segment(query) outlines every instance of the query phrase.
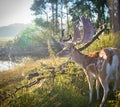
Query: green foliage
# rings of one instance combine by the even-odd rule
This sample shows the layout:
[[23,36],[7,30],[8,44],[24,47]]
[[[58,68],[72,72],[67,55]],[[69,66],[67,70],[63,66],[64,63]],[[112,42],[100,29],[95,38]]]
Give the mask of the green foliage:
[[115,45],[115,41],[118,39],[117,36],[110,33],[111,34],[107,34],[103,33],[99,38],[100,39],[98,39],[92,43],[89,47],[84,50],[85,53],[87,53],[99,50],[104,48],[111,47],[115,47],[113,48],[117,47]]
[[31,10],[35,11],[35,15],[41,14],[43,11],[42,10],[46,8],[45,3],[46,3],[45,0],[34,0],[34,4],[31,6]]
[[35,21],[36,25],[37,25],[43,28],[47,29],[52,30],[54,26],[53,26],[52,22],[46,21],[42,18],[36,18]]
[[[51,24],[59,25],[56,23],[62,23],[58,20],[59,16],[61,18],[66,17],[62,8],[66,9],[68,15],[72,16],[73,20],[77,20],[79,16],[83,15],[86,16],[86,15],[90,18],[94,19],[94,16],[97,21],[96,22],[96,26],[98,27],[103,23],[110,23],[108,22],[109,20],[109,15],[106,15],[108,10],[107,0],[73,0],[75,1],[71,0],[47,0],[49,1],[43,0],[35,0],[32,5],[31,8],[31,10],[33,10],[36,16],[39,15],[47,15],[47,17],[49,16],[48,12],[51,12],[52,14],[52,21],[53,23]],[[59,12],[58,10],[62,11],[63,12]],[[38,21],[38,18],[35,19]],[[53,26],[56,27],[58,26]],[[48,5],[49,4],[51,5]]]
[[107,24],[108,22],[109,16],[106,16],[108,8],[107,1],[105,0],[80,0],[78,1],[76,0],[71,7],[69,11],[74,20],[78,19],[78,17],[83,15],[85,16],[87,15],[91,20],[91,18],[93,19],[95,18],[96,20],[96,24],[95,22],[96,27],[99,27],[101,24],[106,22]]
[[24,47],[33,46],[39,45],[43,46],[47,46],[47,40],[50,39],[51,35],[51,31],[47,29],[48,30],[43,29],[45,30],[38,28],[40,27],[34,26],[36,27],[31,27],[27,28],[20,33],[18,37],[16,37],[16,39],[14,41],[13,45],[18,46],[24,48]]
[[120,40],[120,32],[115,33],[111,34],[114,36],[114,41],[113,46],[120,49],[120,42],[119,44]]
[[35,36],[34,36],[37,30],[35,29],[37,28],[26,28],[26,29],[22,31],[19,35],[19,37],[18,35],[14,41],[14,44],[17,45],[19,45],[21,47],[25,47],[31,45],[33,41]]

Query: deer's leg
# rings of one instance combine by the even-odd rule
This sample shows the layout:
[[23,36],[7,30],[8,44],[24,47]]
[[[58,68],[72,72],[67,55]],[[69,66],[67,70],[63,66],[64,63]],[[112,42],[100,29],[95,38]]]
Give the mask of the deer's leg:
[[87,76],[89,87],[89,91],[90,91],[89,95],[90,93],[89,98],[89,105],[92,101],[92,97],[93,89],[93,78],[89,76]]
[[115,71],[115,76],[114,87],[113,91],[116,91],[117,89],[119,76],[119,59],[117,55],[114,55],[113,58],[112,65],[111,66],[113,70],[114,73]]
[[117,69],[116,71],[116,77],[114,83],[114,87],[113,91],[116,91],[118,87],[119,81],[119,77],[120,79],[119,74]]
[[98,79],[96,79],[96,88],[97,96],[97,100],[99,100],[99,91],[100,83]]
[[100,107],[103,107],[107,97],[109,90],[109,86],[107,80],[107,79],[102,80],[100,77],[100,81],[103,88],[104,93],[101,104],[100,103]]
[[117,81],[119,80],[115,80],[114,83],[114,87],[113,91],[115,92],[117,89]]

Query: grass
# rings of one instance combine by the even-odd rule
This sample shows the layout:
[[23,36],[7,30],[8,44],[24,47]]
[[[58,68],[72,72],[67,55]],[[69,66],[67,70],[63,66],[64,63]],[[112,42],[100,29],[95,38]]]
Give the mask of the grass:
[[[15,67],[14,69],[2,72],[0,72],[0,107],[98,107],[100,103],[101,99],[100,101],[96,101],[96,99],[95,86],[94,89],[93,98],[93,102],[90,106],[88,103],[89,97],[89,93],[88,84],[85,76],[81,69],[78,65],[73,63],[69,63],[63,70],[67,72],[60,74],[61,70],[58,66],[62,63],[68,60],[64,58],[60,59],[53,56],[49,58],[38,60],[35,61],[31,59],[31,60],[24,62],[24,64],[20,66]],[[46,76],[50,76],[52,75],[48,68],[50,67],[54,67],[56,72],[56,74],[55,78],[46,78],[46,80],[42,86],[41,88],[40,86],[43,81],[42,79],[38,84],[28,88],[24,88],[20,90],[14,95],[3,101],[2,98],[6,96],[7,96],[15,91],[15,89],[23,85],[28,84],[36,79],[37,77],[33,78],[29,81],[26,77],[29,73],[37,70],[39,74],[39,77]],[[95,41],[91,46],[84,51],[83,52],[87,54],[89,52],[98,50],[104,47],[114,47],[118,46],[116,40],[117,42],[117,36],[114,36],[110,34],[109,36],[107,35],[102,35],[99,40]],[[119,90],[115,97],[112,91],[109,92],[107,103],[106,101],[105,106],[106,107],[119,107],[120,103],[120,94]],[[100,96],[102,97],[103,93],[101,88]]]
[[0,46],[2,46],[6,45],[6,44],[14,39],[13,37],[0,37]]
[[[88,95],[88,88],[87,84],[86,79],[83,73],[82,74],[79,68],[78,69],[77,67],[78,71],[74,73],[73,70],[74,68],[71,68],[69,67],[73,65],[67,65],[69,66],[68,68],[66,69],[70,71],[66,74],[60,74],[58,70],[60,69],[57,69],[57,75],[55,78],[54,83],[53,85],[52,79],[48,79],[48,80],[40,90],[38,87],[39,85],[37,84],[34,86],[30,88],[27,88],[23,89],[16,93],[16,96],[15,96],[4,101],[4,104],[1,100],[1,106],[4,107],[17,107],[15,106],[22,107],[45,107],[49,106],[54,107],[67,107],[65,106],[74,107],[80,105],[81,107],[86,104],[85,102],[89,100],[85,98],[89,96]],[[42,64],[41,66],[41,61],[44,65],[56,67],[66,59],[62,59],[63,60],[59,61],[60,59],[56,58],[53,58],[51,59],[46,59],[33,62],[32,61],[26,64],[21,67],[18,67],[14,69],[9,71],[3,72],[0,75],[1,80],[0,82],[1,88],[0,92],[4,95],[6,95],[2,93],[12,93],[15,88],[34,80],[35,79],[28,81],[25,77],[28,73],[33,71],[33,70],[37,68],[39,73],[44,73],[44,75],[50,75],[52,74],[48,72],[46,68],[45,70]],[[81,81],[80,77],[83,78]],[[76,67],[76,66],[79,67],[76,65],[75,65],[73,66]],[[76,73],[75,78],[74,75],[75,73]],[[21,74],[24,73],[24,76]],[[1,84],[5,84],[6,85],[1,85]],[[17,79],[20,78],[22,79]],[[85,82],[84,84],[82,83]],[[85,86],[83,85],[86,84]],[[81,101],[79,100],[82,99]],[[31,105],[28,104],[30,103]]]
[[[32,60],[31,62],[24,64],[26,65],[21,66],[9,71],[3,72],[0,75],[1,77],[0,86],[2,82],[4,84],[6,85],[0,87],[0,93],[5,96],[5,92],[8,93],[12,93],[16,88],[29,83],[30,82],[35,80],[35,78],[34,78],[31,80],[27,80],[25,77],[28,73],[34,71],[32,70],[38,69],[39,74],[44,73],[44,77],[46,75],[51,75],[51,74],[48,70],[43,67],[47,65],[49,67],[51,67],[51,66],[56,68],[57,76],[55,77],[54,84],[53,83],[52,78],[48,78],[48,79],[41,89],[39,87],[40,83],[33,86],[29,88],[26,88],[22,89],[15,94],[15,96],[9,98],[3,102],[1,100],[1,107],[98,107],[98,106],[100,103],[100,101],[96,101],[96,94],[94,89],[93,99],[93,103],[90,105],[87,103],[89,99],[89,95],[88,84],[85,76],[84,73],[81,72],[81,68],[77,65],[72,63],[70,64],[66,67],[67,71],[68,72],[64,74],[60,74],[59,70],[57,67],[60,63],[64,62],[66,59],[59,60],[61,59],[57,58],[49,58],[51,59],[38,60],[33,62]],[[106,103],[106,107],[113,107],[110,105],[116,105],[118,100],[117,101],[113,99],[114,100],[108,100]],[[43,65],[41,65],[41,61]],[[24,73],[24,75],[21,74]],[[41,76],[40,74],[39,77]],[[20,78],[22,79],[17,79]]]
[[102,34],[99,38],[100,39],[98,39],[94,42],[87,48],[83,51],[86,53],[89,53],[90,52],[99,50],[104,48],[111,47],[116,47],[115,44],[116,41],[115,41],[117,38],[117,36],[113,36],[113,34],[108,34],[110,35],[106,34]]

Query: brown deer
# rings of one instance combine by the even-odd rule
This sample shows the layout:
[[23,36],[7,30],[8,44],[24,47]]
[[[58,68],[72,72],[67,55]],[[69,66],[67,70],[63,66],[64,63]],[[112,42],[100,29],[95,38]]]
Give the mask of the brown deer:
[[[92,101],[93,85],[93,81],[96,80],[96,87],[97,95],[97,99],[99,99],[99,88],[100,84],[102,85],[104,92],[104,93],[100,107],[103,107],[109,90],[109,81],[114,81],[114,90],[116,90],[118,85],[118,80],[120,75],[119,68],[120,51],[118,49],[112,48],[106,48],[96,52],[91,53],[87,55],[84,54],[79,51],[81,51],[87,47],[94,41],[98,38],[99,35],[103,32],[105,28],[101,29],[93,38],[94,32],[94,28],[92,24],[89,19],[85,18],[86,17],[81,17],[81,18],[83,25],[84,33],[83,37],[79,34],[76,33],[80,33],[79,30],[79,28],[73,23],[74,34],[73,39],[71,42],[67,43],[65,43],[64,48],[59,52],[57,54],[58,57],[68,57],[75,62],[80,65],[83,69],[85,74],[86,74],[89,86],[90,95],[89,102],[90,104]],[[86,43],[86,45],[79,49],[78,49],[74,46],[81,43]],[[81,40],[79,39],[82,38]]]

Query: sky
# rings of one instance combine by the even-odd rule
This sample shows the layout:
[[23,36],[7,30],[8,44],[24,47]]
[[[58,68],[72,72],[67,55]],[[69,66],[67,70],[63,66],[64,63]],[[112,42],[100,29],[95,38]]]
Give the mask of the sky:
[[33,2],[33,0],[0,0],[0,26],[6,26],[10,24],[17,23],[22,23],[26,24],[30,23],[34,20],[35,16],[33,15],[33,11],[30,10],[30,8]]

